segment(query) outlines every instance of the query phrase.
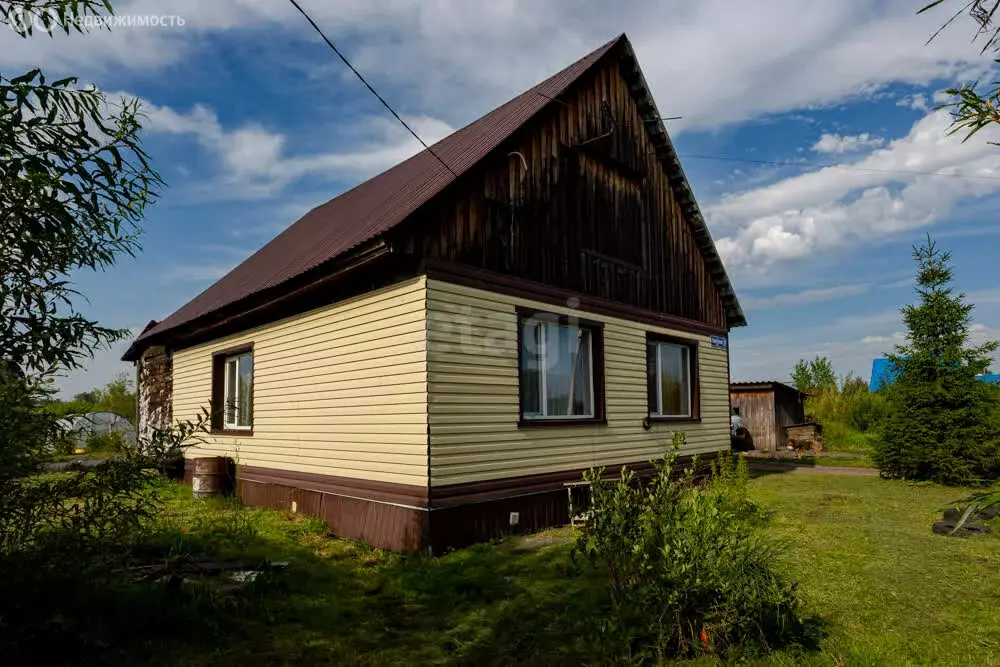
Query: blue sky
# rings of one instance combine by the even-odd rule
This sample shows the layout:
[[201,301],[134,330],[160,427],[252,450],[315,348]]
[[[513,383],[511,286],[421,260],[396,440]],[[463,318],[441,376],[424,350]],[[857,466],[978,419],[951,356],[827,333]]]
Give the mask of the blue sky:
[[[974,338],[1000,338],[1000,282],[994,264],[1000,240],[994,213],[1000,200],[1000,148],[985,143],[1000,137],[986,134],[966,144],[945,135],[947,116],[934,108],[936,91],[988,72],[989,59],[979,58],[964,24],[923,45],[943,17],[913,14],[920,4],[901,0],[823,0],[805,12],[792,0],[745,3],[636,0],[627,3],[427,0],[304,0],[304,7],[427,141],[438,140],[623,31],[629,35],[663,115],[683,117],[667,125],[751,324],[731,333],[733,379],[785,379],[799,357],[828,354],[839,372],[869,376],[871,360],[902,339],[897,307],[913,300],[911,245],[930,232],[953,253],[957,284],[977,305]],[[12,34],[0,34],[0,66],[5,75],[39,65],[51,76],[75,75],[111,94],[141,97],[147,117],[146,146],[169,187],[145,220],[144,252],[105,273],[76,276],[90,302],[81,308],[109,325],[137,329],[172,312],[310,209],[415,152],[417,145],[316,37],[290,4],[279,0],[177,0],[166,10],[150,0],[115,3],[119,15],[175,14],[185,25],[117,28],[109,32],[19,40]],[[123,369],[117,348],[100,354],[86,369],[65,379],[62,390],[69,394],[100,384]]]

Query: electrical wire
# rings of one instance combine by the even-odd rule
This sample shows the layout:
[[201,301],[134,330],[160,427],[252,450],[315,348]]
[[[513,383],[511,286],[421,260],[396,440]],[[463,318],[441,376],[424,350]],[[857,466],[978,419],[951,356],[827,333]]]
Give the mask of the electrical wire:
[[828,163],[792,162],[761,160],[723,156],[692,154],[678,154],[678,158],[689,159],[699,159],[747,163],[788,167],[823,168],[832,168],[857,171],[891,174],[901,174],[919,176],[933,176],[988,180],[1000,180],[1000,177],[965,174],[953,174],[937,172],[927,172],[903,170],[878,169]]
[[298,10],[325,42],[343,62],[381,103],[410,134],[453,175],[457,178],[458,174],[438,155],[420,137],[400,116],[373,87],[351,63],[326,35],[313,19],[309,16],[296,0],[288,0]]
[[[831,168],[875,173],[900,174],[915,176],[933,176],[1000,181],[1000,177],[932,172],[868,168],[826,163],[794,162],[785,162],[732,157],[694,154],[679,154],[678,158],[724,161],[787,167],[824,168]],[[288,0],[297,9],[330,48],[407,131],[454,176],[459,176],[401,117],[350,62],[296,0]],[[566,105],[566,103],[537,91],[534,92],[552,101]],[[668,117],[654,120],[673,120],[681,117]]]

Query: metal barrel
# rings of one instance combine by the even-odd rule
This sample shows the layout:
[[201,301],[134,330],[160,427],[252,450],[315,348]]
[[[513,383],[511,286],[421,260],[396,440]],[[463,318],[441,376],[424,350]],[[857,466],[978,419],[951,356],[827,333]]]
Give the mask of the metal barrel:
[[232,478],[230,474],[228,459],[224,457],[206,457],[195,459],[192,480],[192,491],[194,497],[202,498],[230,491],[232,487]]

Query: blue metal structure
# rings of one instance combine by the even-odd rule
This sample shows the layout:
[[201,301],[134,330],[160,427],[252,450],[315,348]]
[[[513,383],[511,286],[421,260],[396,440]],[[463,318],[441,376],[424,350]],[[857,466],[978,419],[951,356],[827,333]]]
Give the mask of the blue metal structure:
[[873,360],[872,371],[869,386],[870,391],[873,392],[892,383],[895,379],[896,373],[889,359],[883,358],[878,358]]
[[[878,358],[873,360],[871,377],[869,385],[869,389],[873,392],[894,382],[896,376],[896,372],[889,359],[883,358]],[[981,374],[976,376],[978,380],[996,385],[1000,385],[1000,374]]]

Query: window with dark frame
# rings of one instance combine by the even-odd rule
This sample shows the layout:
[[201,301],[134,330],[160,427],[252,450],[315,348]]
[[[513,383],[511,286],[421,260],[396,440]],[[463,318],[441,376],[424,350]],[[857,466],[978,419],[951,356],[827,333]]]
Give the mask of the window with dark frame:
[[696,342],[678,338],[649,334],[647,339],[648,411],[651,419],[682,421],[697,421],[700,417],[700,402],[697,365],[697,357],[698,347]]
[[520,408],[522,424],[603,421],[604,416],[602,331],[600,325],[552,314],[523,311],[519,316]]
[[212,382],[212,399],[213,405],[212,430],[222,432],[235,432],[251,434],[253,425],[253,346],[246,346],[239,348],[218,352],[213,355]]

